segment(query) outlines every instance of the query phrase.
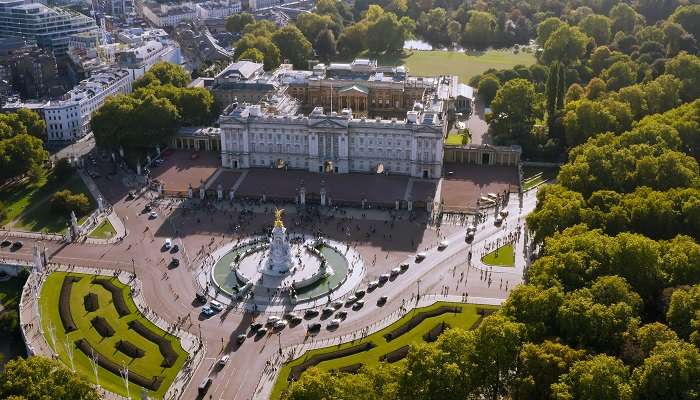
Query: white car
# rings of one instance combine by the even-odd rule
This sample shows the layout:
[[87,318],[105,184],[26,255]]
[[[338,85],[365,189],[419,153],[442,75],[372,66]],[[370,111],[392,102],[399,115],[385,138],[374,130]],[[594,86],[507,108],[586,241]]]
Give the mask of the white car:
[[420,262],[420,261],[424,260],[427,256],[428,255],[424,252],[419,252],[421,253],[417,253],[415,257],[416,261]]
[[153,211],[152,210],[149,214],[149,218],[154,219],[158,217],[158,216],[157,212]]
[[280,321],[281,320],[280,317],[276,316],[270,316],[269,318],[268,316],[267,323],[268,325],[272,325]]
[[215,309],[213,310],[219,311],[223,310],[224,306],[220,302],[213,300],[210,303],[210,308]]
[[327,328],[335,328],[339,327],[341,320],[336,318],[332,320],[328,323]]
[[171,249],[172,245],[172,240],[170,238],[166,238],[164,242],[163,247],[167,250]]
[[448,247],[449,242],[447,241],[441,241],[440,243],[439,241],[438,248],[439,250],[443,250]]
[[372,290],[378,287],[379,283],[378,279],[373,281],[370,281],[368,284],[368,290]]
[[219,359],[217,363],[219,367],[221,367],[225,366],[230,358],[230,355],[227,354],[225,355]]
[[393,278],[394,277],[399,275],[401,271],[399,267],[395,267],[397,268],[393,268],[390,272],[390,274]]
[[288,321],[284,320],[280,320],[276,322],[275,322],[273,326],[274,329],[277,330],[281,330],[285,328],[288,324]]

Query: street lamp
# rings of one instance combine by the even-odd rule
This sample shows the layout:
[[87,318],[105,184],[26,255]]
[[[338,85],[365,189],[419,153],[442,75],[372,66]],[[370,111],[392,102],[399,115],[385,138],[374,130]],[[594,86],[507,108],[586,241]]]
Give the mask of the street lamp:
[[279,354],[282,355],[281,340],[281,332],[278,332],[277,334],[278,338]]
[[420,299],[420,287],[421,279],[418,279],[417,282],[417,301],[421,300]]

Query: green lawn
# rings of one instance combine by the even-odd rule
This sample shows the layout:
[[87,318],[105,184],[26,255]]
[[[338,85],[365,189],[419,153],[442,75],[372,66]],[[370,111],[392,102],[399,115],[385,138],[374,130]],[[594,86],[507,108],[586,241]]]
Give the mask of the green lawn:
[[[449,134],[444,142],[445,145],[453,145],[460,146],[466,143],[467,145],[469,142],[469,137],[467,134],[457,133],[453,133]],[[465,139],[466,137],[466,142],[464,141]]]
[[100,239],[109,239],[115,236],[116,232],[109,220],[105,218],[103,222],[96,227],[87,237],[93,238]]
[[534,167],[523,167],[523,190],[526,191],[542,183],[556,178],[560,169],[556,168]]
[[[376,347],[366,351],[352,355],[322,362],[316,367],[326,370],[336,370],[340,368],[358,363],[369,365],[378,364],[381,356],[407,345],[423,342],[423,335],[443,321],[451,327],[456,327],[469,330],[479,319],[476,305],[456,303],[439,302],[431,306],[415,309],[391,325],[363,339],[306,352],[303,356],[283,365],[271,394],[270,399],[278,399],[289,384],[288,379],[291,368],[302,363],[307,359],[312,356],[351,347],[370,342],[374,343]],[[394,340],[388,341],[384,338],[385,334],[396,329],[406,323],[417,313],[434,309],[445,305],[462,307],[462,313],[448,313],[433,317],[427,318],[410,331],[405,333]],[[477,306],[480,308],[496,308],[488,306]]]
[[439,74],[458,75],[461,82],[467,83],[471,77],[482,73],[490,68],[501,69],[508,69],[519,64],[530,66],[536,62],[535,55],[520,50],[517,54],[509,49],[501,49],[495,50],[491,49],[483,52],[468,54],[464,52],[432,50],[433,51],[405,50],[404,57],[399,58],[393,57],[383,57],[379,63],[393,65],[404,64],[408,67],[410,75],[417,76],[426,76]]
[[515,264],[515,258],[514,249],[512,244],[507,244],[500,247],[494,251],[485,255],[482,259],[483,263],[490,266],[513,267]]
[[6,226],[15,220],[14,227],[21,230],[50,233],[59,233],[65,230],[68,225],[69,215],[58,215],[49,208],[48,199],[53,193],[61,190],[68,189],[76,193],[84,193],[90,200],[92,210],[96,207],[96,203],[85,184],[77,173],[65,180],[56,179],[51,173],[47,173],[35,183],[31,183],[25,180],[0,188],[0,200],[5,208],[5,214],[0,224]]
[[[67,353],[66,342],[72,346],[75,369],[91,381],[96,382],[90,358],[74,346],[74,341],[84,337],[95,349],[115,362],[129,366],[129,370],[148,377],[160,375],[166,378],[157,392],[145,391],[149,397],[162,398],[184,363],[187,354],[179,343],[179,339],[161,330],[140,314],[128,293],[127,287],[121,284],[115,278],[114,283],[124,288],[126,302],[132,313],[120,318],[112,302],[111,293],[99,285],[92,284],[92,276],[83,274],[69,274],[61,272],[51,274],[43,285],[40,299],[41,319],[47,342],[51,345],[64,363],[70,368],[71,363]],[[161,367],[162,357],[157,345],[131,330],[126,323],[133,320],[138,320],[153,331],[169,338],[174,350],[178,353],[178,359],[174,366],[169,368]],[[78,330],[66,334],[59,316],[59,294],[62,283],[66,275],[82,277],[82,280],[73,284],[70,301],[73,318]],[[106,389],[122,396],[127,395],[123,380],[120,376],[98,367],[99,384]],[[133,359],[116,350],[114,346],[119,339],[127,340],[145,351],[144,357]],[[112,337],[104,338],[92,327],[91,320],[96,315],[104,317],[116,332]],[[91,292],[99,296],[99,308],[94,312],[86,312],[83,302],[84,296]],[[132,397],[139,397],[143,388],[130,383],[130,393]],[[54,330],[56,340],[54,345],[51,336],[51,326]]]

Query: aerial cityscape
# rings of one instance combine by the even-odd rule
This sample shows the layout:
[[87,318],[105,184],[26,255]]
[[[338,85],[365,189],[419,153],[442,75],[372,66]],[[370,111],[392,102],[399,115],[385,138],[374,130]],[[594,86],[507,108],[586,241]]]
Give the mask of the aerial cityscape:
[[688,400],[700,397],[700,6],[695,0],[549,1],[343,0],[0,0],[0,399],[436,400],[503,399],[610,400]]

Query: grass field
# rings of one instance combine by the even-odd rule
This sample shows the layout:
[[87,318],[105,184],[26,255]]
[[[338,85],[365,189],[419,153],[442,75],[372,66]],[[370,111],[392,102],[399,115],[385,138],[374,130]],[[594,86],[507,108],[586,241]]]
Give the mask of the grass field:
[[[415,309],[391,325],[361,340],[343,343],[337,346],[332,346],[307,352],[301,357],[283,365],[270,397],[274,400],[279,399],[282,393],[288,385],[288,378],[292,367],[300,364],[310,357],[351,347],[370,342],[377,346],[369,350],[356,354],[319,363],[317,367],[324,370],[336,370],[343,367],[358,363],[366,365],[373,365],[378,363],[381,356],[407,345],[423,342],[423,335],[442,322],[454,328],[471,329],[480,318],[477,313],[477,306],[472,304],[439,302],[431,306]],[[408,322],[417,312],[433,310],[444,305],[462,307],[462,313],[448,313],[426,319],[414,328],[393,340],[387,341],[383,335],[394,330]],[[496,307],[482,306],[478,307],[487,309]]]
[[432,50],[431,51],[407,50],[402,58],[390,57],[380,59],[381,64],[397,65],[404,64],[408,67],[410,74],[414,76],[426,76],[438,74],[453,75],[459,76],[460,82],[467,83],[471,77],[482,73],[490,68],[501,69],[508,69],[519,64],[527,66],[534,64],[536,60],[534,54],[521,51],[516,53],[508,49],[495,50],[491,49],[477,54],[466,54],[465,52]]
[[[114,280],[116,285],[124,288],[125,299],[131,314],[120,318],[112,302],[112,294],[100,285],[93,284],[91,275],[61,273],[51,273],[43,285],[40,300],[41,319],[47,342],[51,345],[62,361],[70,368],[71,364],[66,343],[73,349],[73,357],[75,369],[91,381],[96,382],[91,360],[73,344],[76,339],[84,338],[99,352],[110,357],[113,362],[129,366],[129,370],[148,377],[160,375],[166,378],[157,392],[145,391],[149,397],[162,398],[184,363],[187,354],[179,343],[179,339],[161,330],[139,313],[125,286]],[[165,368],[160,365],[163,359],[157,345],[130,329],[127,323],[133,320],[138,320],[151,330],[169,338],[174,350],[178,353],[178,359],[173,367]],[[62,283],[66,275],[84,278],[73,284],[70,300],[71,313],[78,330],[66,334],[59,316],[59,294]],[[122,396],[127,396],[123,378],[98,366],[99,385]],[[141,358],[133,359],[115,349],[115,343],[119,340],[127,340],[145,351],[145,355]],[[114,336],[104,338],[95,330],[90,322],[94,316],[103,316],[115,331]],[[93,312],[86,312],[83,301],[85,295],[92,292],[99,296],[99,308]],[[140,397],[141,387],[130,383],[130,393],[132,397]],[[51,336],[52,328],[55,333],[55,343]]]
[[87,237],[93,238],[100,239],[108,239],[113,238],[116,232],[109,220],[105,219],[102,223],[97,226]]
[[514,249],[512,244],[507,244],[498,248],[494,251],[485,255],[482,259],[483,263],[490,266],[513,267],[515,264],[515,260]]
[[[444,142],[445,145],[455,145],[460,146],[464,144],[468,144],[469,142],[469,136],[465,134],[457,133],[452,133],[447,136],[447,137]],[[464,140],[466,137],[466,143]]]
[[76,174],[65,180],[55,178],[51,173],[47,173],[34,183],[25,180],[12,184],[3,186],[0,190],[0,200],[6,209],[0,224],[7,227],[14,221],[14,227],[21,230],[39,232],[63,232],[68,226],[69,215],[58,215],[52,211],[48,204],[49,197],[57,191],[68,189],[76,193],[84,193],[90,200],[92,209],[96,208],[96,203],[80,177]]

